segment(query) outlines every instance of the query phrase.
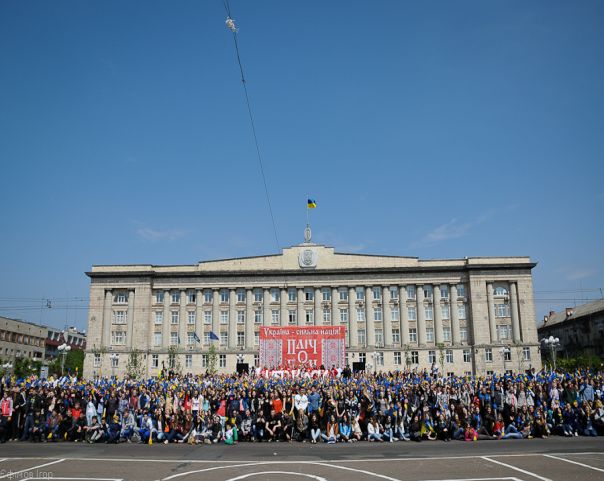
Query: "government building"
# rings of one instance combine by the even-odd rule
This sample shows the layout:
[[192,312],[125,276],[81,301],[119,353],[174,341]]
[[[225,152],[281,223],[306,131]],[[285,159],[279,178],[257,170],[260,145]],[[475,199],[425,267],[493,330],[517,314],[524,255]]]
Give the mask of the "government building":
[[413,257],[338,253],[333,248],[312,243],[308,231],[305,243],[282,250],[281,254],[206,261],[191,265],[170,266],[138,265],[93,266],[87,274],[91,279],[87,343],[84,376],[126,375],[134,355],[139,362],[141,376],[156,376],[163,367],[194,373],[205,373],[211,363],[220,372],[234,372],[238,366],[259,367],[259,326],[289,326],[340,325],[346,327],[346,362],[352,367],[373,371],[436,368],[442,373],[483,375],[491,372],[522,371],[541,368],[535,313],[531,270],[536,265],[527,257],[474,257],[444,260],[424,260]]

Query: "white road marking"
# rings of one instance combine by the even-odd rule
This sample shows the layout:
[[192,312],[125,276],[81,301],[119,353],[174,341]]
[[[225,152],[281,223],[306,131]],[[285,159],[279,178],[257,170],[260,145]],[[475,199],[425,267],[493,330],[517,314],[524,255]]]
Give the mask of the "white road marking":
[[105,478],[83,477],[27,477],[23,479],[32,480],[58,480],[79,481],[123,481],[123,478]]
[[296,472],[286,471],[265,471],[259,472],[250,473],[231,478],[225,481],[237,481],[248,478],[254,476],[260,475],[275,474],[282,474],[302,476],[307,477],[313,479],[317,481],[327,481],[326,478],[314,475]]
[[504,466],[510,469],[512,469],[542,480],[543,481],[552,481],[551,479],[541,476],[537,474],[509,464],[498,461],[494,459],[492,459],[486,456],[481,456],[481,458],[490,462]]
[[65,457],[51,462],[31,467],[17,471],[9,471],[8,474],[7,474],[0,476],[0,479],[11,478],[11,479],[15,478],[15,476],[19,474],[28,472],[44,467],[60,463],[61,462],[65,461]]
[[385,479],[389,481],[400,481],[399,479],[395,478],[389,476],[368,471],[360,469],[345,467],[347,466],[340,466],[326,463],[322,462],[313,462],[312,464],[318,465],[345,470],[361,473],[380,478]]
[[604,472],[604,469],[599,468],[579,462],[572,460],[559,457],[552,455],[544,454],[545,457],[548,457],[554,459],[581,466],[590,469],[601,472]]

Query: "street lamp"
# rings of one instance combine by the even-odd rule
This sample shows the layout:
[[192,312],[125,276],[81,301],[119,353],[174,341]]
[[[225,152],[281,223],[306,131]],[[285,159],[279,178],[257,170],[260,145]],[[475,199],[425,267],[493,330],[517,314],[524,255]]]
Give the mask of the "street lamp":
[[545,338],[540,341],[545,344],[546,347],[550,346],[549,347],[553,363],[554,371],[556,370],[556,353],[557,349],[560,344],[560,342],[559,338],[551,336],[547,337],[549,338]]
[[11,372],[9,371],[13,368],[13,364],[9,362],[7,362],[1,365],[3,374],[6,373]]
[[59,353],[61,357],[61,374],[63,377],[64,371],[64,365],[67,354],[71,351],[71,346],[65,343],[64,343],[59,346],[58,347]]
[[111,361],[112,375],[112,377],[115,377],[115,370],[117,366],[119,358],[119,354],[116,353],[112,353],[109,357]]
[[511,349],[509,347],[505,346],[500,349],[501,355],[503,359],[504,371],[507,371],[506,367],[506,363],[508,360],[508,355],[512,354],[511,353]]

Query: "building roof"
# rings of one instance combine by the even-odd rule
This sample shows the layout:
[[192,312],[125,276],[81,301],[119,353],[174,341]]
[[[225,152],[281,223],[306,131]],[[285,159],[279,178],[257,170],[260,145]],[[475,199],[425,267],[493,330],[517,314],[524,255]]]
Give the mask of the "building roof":
[[604,311],[604,298],[596,301],[584,304],[571,308],[573,310],[568,317],[566,310],[554,313],[549,316],[547,322],[542,325],[541,328],[546,328],[568,321],[576,320],[585,316]]

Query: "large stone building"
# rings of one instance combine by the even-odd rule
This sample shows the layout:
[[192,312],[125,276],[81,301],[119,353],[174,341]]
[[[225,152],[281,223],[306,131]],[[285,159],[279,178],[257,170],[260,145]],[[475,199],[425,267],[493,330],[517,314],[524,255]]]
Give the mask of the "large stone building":
[[42,326],[18,319],[13,319],[0,316],[0,361],[10,363],[17,358],[27,358],[42,361],[44,358],[45,346],[45,341],[48,331],[46,326]]
[[[333,248],[306,242],[283,250],[281,254],[209,261],[178,266],[130,265],[95,266],[86,274],[91,278],[87,352],[84,375],[125,375],[130,351],[137,350],[145,375],[157,375],[162,366],[175,363],[185,372],[205,372],[209,359],[208,352],[212,341],[217,351],[217,366],[220,371],[234,372],[237,362],[258,365],[259,325],[346,325],[347,362],[375,370],[429,368],[434,361],[442,371],[463,374],[524,370],[541,367],[536,327],[531,270],[536,265],[527,257],[488,257],[442,260],[424,260],[408,257],[337,253]],[[218,336],[218,341],[210,340],[211,331]]]

